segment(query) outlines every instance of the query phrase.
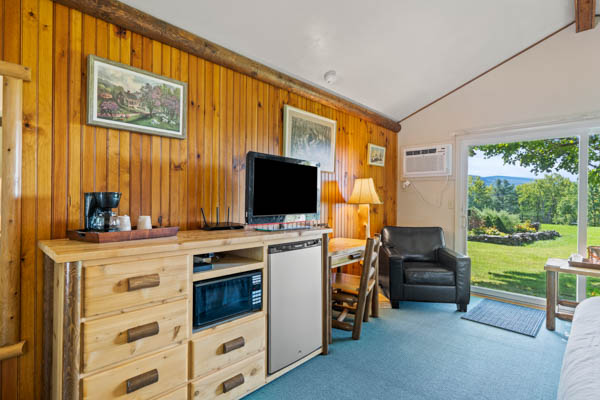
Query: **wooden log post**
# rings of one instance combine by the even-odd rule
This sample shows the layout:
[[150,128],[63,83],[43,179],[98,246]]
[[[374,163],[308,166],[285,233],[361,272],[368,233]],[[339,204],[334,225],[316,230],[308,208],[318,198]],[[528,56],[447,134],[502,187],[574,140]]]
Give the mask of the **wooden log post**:
[[23,80],[16,78],[4,76],[3,81],[3,115],[2,138],[2,173],[0,210],[2,214],[0,228],[0,347],[14,344],[19,341],[20,311],[20,268],[21,248],[20,244],[21,236],[21,170],[22,148],[22,92]]

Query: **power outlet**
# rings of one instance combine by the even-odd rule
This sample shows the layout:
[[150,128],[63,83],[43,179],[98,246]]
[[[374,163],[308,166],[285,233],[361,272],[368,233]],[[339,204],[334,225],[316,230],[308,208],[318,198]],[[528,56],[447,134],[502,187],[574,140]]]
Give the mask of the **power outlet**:
[[453,208],[454,210],[454,204],[453,200],[448,200],[448,209],[452,210]]

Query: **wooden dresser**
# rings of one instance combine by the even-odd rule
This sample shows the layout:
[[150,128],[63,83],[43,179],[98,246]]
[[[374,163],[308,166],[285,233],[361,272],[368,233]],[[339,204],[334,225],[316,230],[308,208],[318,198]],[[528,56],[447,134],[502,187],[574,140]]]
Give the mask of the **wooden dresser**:
[[[39,246],[46,255],[45,272],[45,321],[44,356],[46,393],[53,399],[234,399],[242,397],[319,353],[314,353],[274,376],[266,375],[268,282],[267,253],[268,245],[327,237],[329,229],[312,230],[279,232],[227,231],[214,232],[196,231],[180,232],[176,238],[157,239],[117,243],[96,244],[66,240],[40,241]],[[193,282],[254,270],[263,270],[263,310],[203,330],[193,331],[192,320]],[[193,273],[193,256],[210,252],[220,253],[223,257],[211,270]],[[323,277],[328,270],[323,260]],[[322,259],[326,260],[326,245]]]

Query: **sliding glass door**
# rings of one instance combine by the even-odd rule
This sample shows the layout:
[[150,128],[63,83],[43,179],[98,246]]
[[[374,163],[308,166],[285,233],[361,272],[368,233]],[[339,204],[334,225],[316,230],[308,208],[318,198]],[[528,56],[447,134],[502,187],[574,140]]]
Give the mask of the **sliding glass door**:
[[[516,294],[539,297],[545,297],[545,273],[542,268],[547,258],[566,258],[577,252],[578,172],[577,154],[579,149],[577,136],[541,140],[471,146],[469,150],[468,175],[468,229],[467,252],[471,258],[473,286]],[[573,276],[561,279],[559,289],[562,298],[575,299],[576,283]]]
[[[467,253],[472,258],[472,283],[474,292],[489,294],[541,304],[545,295],[545,274],[543,268],[547,258],[567,258],[575,252],[587,257],[587,245],[600,245],[600,120],[586,120],[544,125],[534,125],[467,133],[457,137],[456,249]],[[580,301],[587,296],[600,295],[600,279],[588,279],[584,277],[560,276],[559,289],[561,298]]]

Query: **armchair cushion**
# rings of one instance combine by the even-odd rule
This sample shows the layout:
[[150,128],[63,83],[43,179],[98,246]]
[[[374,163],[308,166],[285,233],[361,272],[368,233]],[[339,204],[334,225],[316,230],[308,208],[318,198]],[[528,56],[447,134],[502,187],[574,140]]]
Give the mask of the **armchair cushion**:
[[404,276],[406,284],[419,285],[428,285],[451,286],[455,286],[455,275],[454,271],[446,268],[438,263],[420,262],[404,262]]
[[412,261],[437,262],[437,250],[445,246],[443,232],[440,227],[399,227],[385,226],[382,231],[382,246],[390,249],[392,254],[401,255],[405,261]]

